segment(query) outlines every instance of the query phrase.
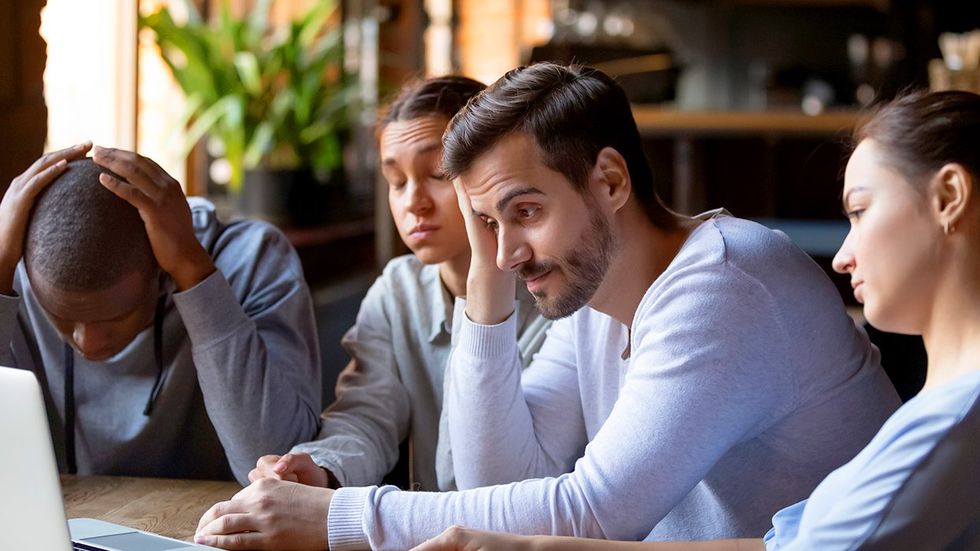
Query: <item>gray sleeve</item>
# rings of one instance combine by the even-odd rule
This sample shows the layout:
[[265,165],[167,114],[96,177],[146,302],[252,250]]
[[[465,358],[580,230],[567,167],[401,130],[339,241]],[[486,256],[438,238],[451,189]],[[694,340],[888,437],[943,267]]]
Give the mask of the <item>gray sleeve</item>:
[[[0,295],[0,365],[33,371],[37,373],[41,373],[43,365],[38,348],[34,327],[28,314],[25,302],[25,293],[31,292],[26,282],[26,273],[22,261],[15,271],[13,284],[14,288],[14,295]],[[42,385],[47,384],[43,376],[40,376]]]
[[11,367],[15,366],[15,360],[13,352],[13,345],[18,326],[17,316],[21,301],[20,297],[4,295],[0,295],[0,365]]
[[174,301],[191,340],[193,357],[206,408],[236,477],[242,483],[247,482],[247,474],[261,455],[285,453],[294,444],[311,439],[316,433],[320,408],[320,361],[311,298],[303,278],[297,255],[281,233],[264,224],[244,224],[228,236],[215,257],[216,272],[191,289],[175,294]]
[[345,335],[342,343],[353,359],[341,374],[336,387],[337,400],[321,415],[321,429],[315,441],[295,446],[292,451],[309,453],[318,465],[329,470],[343,486],[364,486],[378,483],[397,463],[400,442],[407,436],[409,428],[410,402],[408,394],[397,373],[392,341],[392,327],[385,309],[385,289],[383,279],[379,279],[371,288],[361,305],[355,326]]

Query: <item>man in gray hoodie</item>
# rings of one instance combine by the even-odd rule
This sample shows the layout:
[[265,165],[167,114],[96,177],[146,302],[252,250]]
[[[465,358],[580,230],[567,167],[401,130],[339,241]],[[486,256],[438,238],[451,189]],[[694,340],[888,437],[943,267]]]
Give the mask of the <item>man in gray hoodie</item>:
[[319,355],[311,301],[297,255],[282,233],[267,224],[249,221],[222,224],[208,201],[185,197],[179,184],[151,160],[130,152],[95,147],[94,158],[84,158],[92,144],[83,144],[44,156],[12,182],[0,205],[0,364],[34,371],[42,385],[61,468],[68,472],[171,477],[227,478],[230,473],[243,482],[258,456],[271,450],[285,450],[316,435],[320,401]]

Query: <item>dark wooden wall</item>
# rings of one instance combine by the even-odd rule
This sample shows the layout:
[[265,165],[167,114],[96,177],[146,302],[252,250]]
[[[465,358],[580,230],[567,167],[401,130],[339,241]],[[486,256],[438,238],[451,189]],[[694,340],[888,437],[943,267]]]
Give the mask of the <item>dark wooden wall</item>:
[[0,5],[0,192],[5,191],[11,179],[21,172],[42,153],[47,132],[47,112],[43,95],[43,74],[46,57],[46,46],[39,34],[40,12],[45,0],[4,0]]

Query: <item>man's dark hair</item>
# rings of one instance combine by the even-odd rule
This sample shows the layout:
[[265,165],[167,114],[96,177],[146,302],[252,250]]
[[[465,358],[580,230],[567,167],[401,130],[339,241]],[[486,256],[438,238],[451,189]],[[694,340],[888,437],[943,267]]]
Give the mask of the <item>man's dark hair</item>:
[[139,271],[150,277],[158,268],[148,240],[144,224],[135,208],[102,186],[99,181],[100,172],[112,173],[87,158],[70,162],[66,170],[37,197],[27,228],[24,258],[29,274],[42,276],[48,283],[59,289],[74,291],[94,291],[108,288],[133,271]]
[[411,82],[402,87],[398,95],[380,115],[377,126],[378,137],[388,125],[394,122],[436,115],[440,115],[450,119],[462,109],[470,99],[486,88],[485,84],[466,77],[449,75]]
[[675,220],[654,191],[652,173],[643,151],[640,136],[625,92],[612,78],[593,68],[544,62],[511,70],[468,103],[465,109],[452,119],[444,137],[443,167],[449,177],[455,177],[469,169],[477,158],[488,151],[505,136],[515,132],[525,133],[533,138],[542,151],[545,165],[562,174],[582,193],[586,189],[589,171],[594,166],[601,148],[614,148],[626,161],[634,192],[652,223],[661,228],[674,227]]

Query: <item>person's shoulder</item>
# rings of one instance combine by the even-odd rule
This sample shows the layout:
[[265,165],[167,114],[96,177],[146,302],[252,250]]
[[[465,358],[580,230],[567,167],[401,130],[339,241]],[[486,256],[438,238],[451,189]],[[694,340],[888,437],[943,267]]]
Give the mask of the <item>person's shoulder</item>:
[[[426,272],[427,265],[422,262],[413,254],[407,254],[390,259],[387,263],[382,271],[383,277],[396,280],[407,279],[418,279],[420,275]],[[434,267],[436,272],[438,271],[437,267]]]
[[935,431],[944,431],[964,422],[980,423],[980,372],[974,372],[957,378],[939,387],[923,391],[899,409],[895,416],[897,421],[909,428],[922,428]]
[[711,220],[724,246],[724,254],[726,260],[740,264],[762,261],[776,257],[781,258],[791,257],[801,259],[806,255],[797,247],[793,243],[785,233],[777,231],[751,220],[729,216],[721,216]]
[[634,317],[634,332],[638,335],[646,330],[660,331],[664,320],[697,320],[701,323],[731,327],[734,320],[746,320],[742,328],[758,327],[760,333],[769,330],[758,324],[774,322],[774,316],[779,306],[772,293],[783,290],[770,288],[777,261],[773,259],[773,249],[786,246],[777,234],[755,222],[734,217],[723,211],[705,216],[700,224],[692,230],[686,241],[663,273],[655,279],[639,302]]
[[722,211],[708,216],[702,215],[703,220],[694,228],[662,274],[654,281],[647,293],[647,298],[660,295],[665,291],[686,288],[689,284],[701,289],[716,287],[728,288],[736,280],[745,280],[747,275],[742,268],[744,264],[753,265],[744,262],[747,255],[767,249],[766,241],[771,238],[769,230],[753,222],[734,217]]
[[792,254],[792,243],[785,236],[755,222],[733,216],[723,209],[718,209],[694,217],[701,221],[691,232],[667,268],[666,273],[670,275],[676,272],[687,272],[706,269],[724,269],[731,266],[752,265],[758,260],[776,255]]
[[406,289],[411,291],[427,289],[431,287],[440,285],[439,270],[437,265],[428,265],[422,262],[413,254],[407,254],[390,259],[383,269],[380,279],[386,287],[394,289]]
[[275,273],[292,278],[302,278],[302,269],[298,255],[286,236],[280,229],[266,222],[252,219],[235,219],[229,222],[221,220],[213,203],[200,197],[188,198],[195,233],[199,241],[214,261],[216,266],[229,280],[237,278],[239,274],[246,273],[255,275],[263,273],[271,277]]
[[195,233],[202,244],[209,252],[213,258],[229,254],[236,255],[243,252],[268,254],[293,252],[293,248],[283,231],[268,222],[246,218],[235,218],[229,221],[221,220],[213,203],[201,197],[189,197],[188,201],[191,211]]
[[903,405],[889,417],[862,454],[866,462],[875,461],[896,462],[910,469],[919,468],[919,464],[927,459],[935,448],[964,430],[973,431],[980,429],[980,372],[957,379],[940,387],[925,390]]
[[389,300],[394,300],[399,303],[418,305],[424,303],[434,296],[441,296],[442,288],[438,265],[428,265],[422,262],[414,254],[406,254],[392,259],[386,264],[375,285]]
[[839,295],[829,279],[815,262],[782,231],[772,229],[754,221],[728,216],[711,219],[713,231],[717,233],[720,243],[717,248],[723,260],[721,264],[727,277],[735,274],[764,288],[768,294],[788,300],[792,297],[800,299],[804,296],[810,297],[811,306],[834,300]]

